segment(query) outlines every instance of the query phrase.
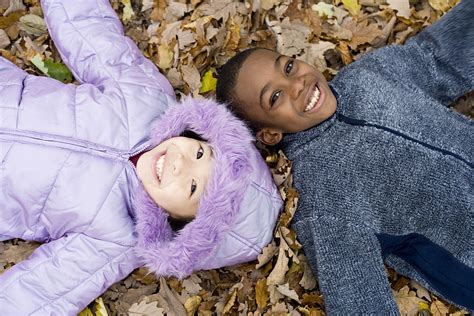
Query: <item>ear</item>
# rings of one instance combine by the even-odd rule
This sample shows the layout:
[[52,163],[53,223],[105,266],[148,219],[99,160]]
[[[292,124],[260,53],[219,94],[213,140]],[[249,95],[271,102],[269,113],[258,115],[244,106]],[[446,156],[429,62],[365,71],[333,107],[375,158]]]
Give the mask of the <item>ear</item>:
[[272,128],[266,128],[266,127],[259,130],[256,135],[257,139],[264,143],[264,144],[272,146],[278,144],[281,140],[283,136],[283,134],[280,130]]

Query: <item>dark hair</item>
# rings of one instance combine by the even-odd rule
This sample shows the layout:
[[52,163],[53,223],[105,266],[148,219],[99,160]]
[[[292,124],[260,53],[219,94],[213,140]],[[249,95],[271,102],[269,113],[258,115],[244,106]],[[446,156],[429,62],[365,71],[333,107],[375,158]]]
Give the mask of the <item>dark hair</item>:
[[182,229],[189,223],[194,219],[179,219],[168,216],[168,218],[167,219],[170,226],[173,231],[174,232],[178,232]]
[[254,47],[240,52],[227,61],[225,64],[218,69],[216,92],[216,97],[217,101],[226,104],[229,109],[238,117],[246,122],[249,127],[256,133],[260,128],[256,123],[249,121],[243,106],[235,95],[235,88],[240,70],[243,64],[252,53],[260,49],[266,49],[264,48]]
[[202,136],[193,131],[188,129],[185,130],[178,136],[185,137],[193,139],[204,142],[206,142],[208,141],[201,137]]

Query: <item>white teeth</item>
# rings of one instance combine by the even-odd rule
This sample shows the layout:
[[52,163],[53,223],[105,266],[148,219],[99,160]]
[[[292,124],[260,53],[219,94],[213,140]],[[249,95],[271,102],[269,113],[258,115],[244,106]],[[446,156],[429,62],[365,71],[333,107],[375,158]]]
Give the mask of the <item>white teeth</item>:
[[165,155],[162,155],[156,162],[156,173],[157,175],[159,180],[161,181],[163,168]]
[[317,86],[316,85],[312,96],[308,104],[304,110],[304,112],[311,111],[309,110],[313,109],[319,99],[320,95],[320,92]]

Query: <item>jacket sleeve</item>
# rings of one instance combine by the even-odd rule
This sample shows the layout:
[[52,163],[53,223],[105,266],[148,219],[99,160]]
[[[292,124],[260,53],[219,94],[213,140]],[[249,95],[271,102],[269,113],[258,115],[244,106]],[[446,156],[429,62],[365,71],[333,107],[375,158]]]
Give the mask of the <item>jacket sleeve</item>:
[[[303,223],[295,224],[298,232],[303,232],[305,239],[311,241],[307,244],[302,244],[311,265],[316,272],[321,291],[324,297],[326,310],[328,315],[351,315],[355,313],[366,315],[398,315],[399,311],[392,294],[382,258],[379,244],[375,235],[358,227],[352,227],[334,218],[318,218]],[[312,245],[311,249],[307,249],[306,245]]]
[[139,266],[133,255],[132,247],[119,245],[115,243],[95,239],[82,234],[69,234],[63,238],[47,243],[36,249],[29,259],[15,265],[0,276],[0,304],[3,315],[76,315],[87,305],[106,290],[109,286],[125,277]]
[[90,83],[101,89],[108,81],[109,85],[113,83],[122,86],[127,85],[131,86],[140,85],[147,86],[150,90],[158,87],[174,99],[174,92],[168,80],[163,76],[152,62],[143,56],[139,49],[128,37],[124,36],[121,22],[107,0],[89,0],[85,1],[69,0],[41,0],[42,6],[46,22],[51,36],[62,58],[78,80],[84,83]]
[[391,60],[390,72],[397,74],[397,79],[402,81],[409,86],[422,90],[427,96],[435,99],[448,106],[458,98],[474,89],[474,1],[464,0],[435,23],[407,42],[402,48],[392,47],[393,56],[388,56]]

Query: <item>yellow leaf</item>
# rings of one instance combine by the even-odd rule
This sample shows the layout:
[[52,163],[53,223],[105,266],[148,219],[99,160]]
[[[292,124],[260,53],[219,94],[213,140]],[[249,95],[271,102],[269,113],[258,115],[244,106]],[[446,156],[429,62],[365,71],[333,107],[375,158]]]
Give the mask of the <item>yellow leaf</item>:
[[[79,316],[108,316],[108,313],[103,301],[101,297],[99,297],[92,303],[84,309],[77,315]],[[96,312],[92,312],[93,309]]]
[[184,305],[185,308],[188,316],[196,315],[195,314],[202,300],[202,297],[198,295],[190,297],[186,300],[186,301]]
[[174,55],[173,51],[168,45],[164,44],[158,47],[158,67],[163,70],[169,69],[171,66],[173,61]]
[[94,316],[92,312],[89,307],[87,307],[83,309],[78,315],[79,316]]
[[267,283],[265,278],[263,278],[258,280],[255,287],[256,299],[257,304],[259,308],[263,310],[266,306],[268,302],[269,296],[269,294],[267,288]]
[[455,6],[458,1],[456,0],[429,0],[429,2],[430,6],[436,10],[443,11],[441,12],[446,12],[450,9]]
[[237,294],[237,288],[235,288],[232,292],[231,296],[229,298],[226,303],[222,312],[222,314],[225,314],[229,312],[232,308],[236,300]]
[[134,14],[131,4],[131,1],[129,0],[121,0],[121,3],[124,5],[123,12],[122,20],[125,22],[129,21]]
[[214,91],[216,88],[217,80],[214,76],[215,70],[213,67],[206,72],[202,78],[201,83],[200,93],[205,93],[210,91]]
[[352,16],[356,16],[359,14],[361,7],[358,2],[358,0],[342,0],[342,2],[344,6],[349,12]]

